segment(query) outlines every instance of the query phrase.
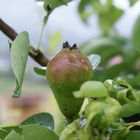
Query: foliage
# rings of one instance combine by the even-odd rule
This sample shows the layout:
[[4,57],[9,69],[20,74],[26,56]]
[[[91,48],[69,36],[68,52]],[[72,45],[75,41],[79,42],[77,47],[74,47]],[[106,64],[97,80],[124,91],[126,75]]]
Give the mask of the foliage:
[[27,61],[29,48],[29,37],[27,32],[23,32],[19,34],[13,42],[11,48],[11,59],[12,67],[14,74],[16,78],[16,88],[14,92],[13,97],[17,97],[16,98],[20,96],[22,85],[25,69]]
[[[125,120],[126,117],[129,117],[134,115],[138,113],[140,113],[140,91],[133,89],[127,82],[122,79],[118,77],[112,80],[107,80],[104,82],[104,86],[100,86],[100,84],[96,81],[87,82],[82,85],[80,90],[78,94],[82,95],[77,97],[80,98],[86,98],[86,94],[89,90],[91,92],[87,94],[89,101],[86,106],[80,118],[67,126],[63,133],[61,135],[60,139],[63,140],[83,140],[85,139],[90,140],[109,139],[116,140],[120,139],[127,140],[133,137],[134,140],[138,139],[140,134],[140,132],[136,131],[131,131],[131,129],[135,126],[140,126],[140,122],[136,122],[128,123]],[[107,90],[109,94],[105,97],[102,96],[102,92],[106,92],[106,90]],[[85,97],[82,97],[84,93]],[[93,88],[91,88],[91,83],[92,85]],[[83,92],[83,89],[87,89],[85,90]],[[137,135],[133,134],[137,133]]]
[[[101,30],[102,28],[103,34],[107,34],[110,29],[112,29],[112,28],[115,23],[120,17],[121,15],[122,17],[123,12],[124,11],[120,9],[115,6],[112,0],[107,0],[103,2],[100,0],[91,0],[85,1],[87,0],[81,0],[79,6],[79,11],[80,15],[83,20],[83,21],[87,22],[88,19],[95,11],[98,15],[98,19]],[[89,9],[90,8],[91,10],[89,12]],[[88,9],[87,7],[88,7],[90,7]]]
[[[112,0],[80,0],[78,7],[79,14],[82,20],[87,23],[89,18],[95,13],[97,14],[101,35],[84,43],[80,46],[80,50],[87,55],[95,53],[101,56],[102,60],[98,68],[93,71],[95,81],[89,81],[82,84],[79,91],[75,91],[72,93],[74,99],[88,99],[88,101],[83,109],[79,112],[79,116],[71,123],[69,123],[59,137],[54,131],[54,118],[48,113],[42,113],[36,114],[26,119],[20,124],[16,126],[2,127],[0,129],[0,140],[28,140],[32,139],[37,140],[86,140],[105,140],[109,139],[114,140],[129,140],[131,139],[138,140],[140,136],[140,131],[132,130],[135,126],[140,126],[140,121],[127,122],[127,119],[136,115],[136,114],[140,114],[140,75],[139,70],[140,60],[139,56],[140,52],[140,42],[139,38],[140,34],[140,17],[138,17],[133,28],[133,30],[131,38],[127,38],[118,34],[114,27],[116,23],[124,13],[124,11],[116,6]],[[19,97],[21,91],[29,50],[29,37],[27,32],[21,32],[13,42],[11,48],[11,59],[12,67],[16,80],[17,85],[13,95],[13,97]],[[46,14],[43,27],[47,23],[49,15],[58,7],[64,5],[73,0],[37,0],[39,1],[43,1]],[[54,49],[60,38],[60,33],[51,38],[50,46]],[[47,68],[41,68],[35,67],[34,70],[37,74],[44,76],[46,75]],[[138,0],[129,0],[130,7],[134,5]],[[43,31],[42,29],[38,45],[39,47]],[[117,58],[119,58],[119,62],[111,64]]]
[[49,9],[48,8],[52,9],[52,10],[58,7],[63,5],[67,5],[68,1],[69,2],[73,0],[56,0],[58,1],[54,0],[36,0],[39,1],[43,1],[44,5],[44,9],[48,12]]
[[20,126],[21,125],[17,126],[4,128],[1,129],[3,129],[0,133],[1,133],[0,138],[4,140],[28,140],[32,139],[37,140],[41,139],[42,140],[48,140],[46,139],[50,140],[50,139],[54,140],[58,140],[58,136],[51,130],[43,126],[39,125],[24,125]]
[[52,116],[48,113],[38,113],[40,114],[36,114],[32,116],[31,116],[22,122],[21,125],[32,124],[39,124],[47,127],[51,129],[54,129],[54,121]]
[[[139,84],[138,76],[139,78],[139,70],[140,72],[139,65],[140,64],[139,57],[139,53],[140,43],[139,39],[140,33],[140,27],[139,29],[140,24],[140,20],[139,16],[138,16],[133,28],[131,38],[127,38],[118,34],[115,29],[115,24],[119,18],[123,15],[123,14],[122,10],[121,13],[118,8],[114,5],[113,1],[107,0],[106,0],[104,4],[102,1],[91,1],[93,0],[87,1],[81,0],[79,6],[79,12],[82,18],[83,13],[88,12],[87,8],[85,7],[89,6],[87,5],[92,6],[92,13],[91,15],[96,12],[98,16],[99,20],[100,28],[102,32],[103,33],[99,36],[88,41],[87,41],[80,46],[81,51],[85,53],[87,55],[89,55],[93,53],[97,54],[101,56],[102,60],[99,67],[100,68],[95,71],[95,79],[98,80],[104,81],[104,80],[109,78],[113,78],[117,76],[121,76],[123,77],[136,88],[140,88],[138,82]],[[132,1],[130,0],[130,6],[132,6],[138,1]],[[117,60],[119,61],[113,64],[110,62]],[[88,21],[89,17],[90,16],[86,16],[86,22]],[[102,15],[102,10],[106,10],[103,13]],[[104,16],[105,18],[106,21],[104,21]],[[111,9],[113,8],[114,10]],[[113,13],[115,12],[116,14]],[[111,19],[106,19],[109,18]]]
[[24,121],[20,124],[16,126],[4,127],[3,126],[0,130],[0,139],[7,140],[28,140],[32,139],[37,140],[41,139],[42,140],[50,140],[50,139],[54,140],[58,140],[58,135],[53,132],[54,124],[53,117],[48,113],[40,113],[33,116],[28,118],[28,119]]

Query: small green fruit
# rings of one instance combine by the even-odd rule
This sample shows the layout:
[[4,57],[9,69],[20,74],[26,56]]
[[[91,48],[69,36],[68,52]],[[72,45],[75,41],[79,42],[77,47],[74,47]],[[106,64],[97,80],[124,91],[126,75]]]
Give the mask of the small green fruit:
[[73,96],[73,92],[79,90],[81,85],[86,81],[91,80],[92,80],[93,76],[93,72],[92,67],[88,59],[85,55],[81,53],[75,44],[74,44],[71,48],[67,42],[63,44],[63,48],[59,53],[55,55],[52,60],[49,61],[47,68],[47,79],[53,92],[61,111],[67,118],[72,120],[77,114],[79,111],[82,105],[84,99],[78,99]]

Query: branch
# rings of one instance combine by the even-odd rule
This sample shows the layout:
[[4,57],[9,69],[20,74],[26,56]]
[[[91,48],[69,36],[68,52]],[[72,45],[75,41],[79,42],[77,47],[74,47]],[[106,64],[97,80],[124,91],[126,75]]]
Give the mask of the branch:
[[[48,62],[48,60],[43,53],[39,50],[37,50],[31,46],[30,45],[29,52],[29,56],[35,61],[42,66],[47,66]],[[7,24],[1,19],[0,20],[0,30],[9,38],[13,41],[16,37],[18,34]]]

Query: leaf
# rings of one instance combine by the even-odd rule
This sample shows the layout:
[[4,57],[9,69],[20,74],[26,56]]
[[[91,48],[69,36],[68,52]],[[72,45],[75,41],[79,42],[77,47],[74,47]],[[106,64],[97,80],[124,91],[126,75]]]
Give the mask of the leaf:
[[50,51],[48,51],[52,54],[56,51],[59,43],[62,37],[61,34],[61,32],[57,32],[55,33],[50,37],[49,42],[49,46],[48,44]]
[[139,0],[129,0],[130,6],[132,6]]
[[124,78],[126,78],[126,79],[132,86],[140,89],[140,74],[137,74],[137,75],[129,77],[130,76]]
[[82,128],[82,121],[79,119],[75,120],[73,122],[66,126],[66,127],[63,132],[62,132],[60,136],[60,140],[90,140],[94,138],[94,134],[92,132],[92,128],[90,127],[86,129],[84,129],[84,125]]
[[116,7],[112,4],[106,11],[107,12],[103,12],[99,13],[99,23],[101,28],[104,34],[105,32],[105,34],[108,33],[109,30],[112,29],[112,28],[118,19],[122,16],[123,12],[124,11]]
[[29,37],[27,32],[21,32],[16,38],[13,42],[11,48],[11,59],[12,67],[14,74],[16,78],[16,87],[14,91],[13,97],[17,98],[18,97],[20,96],[22,86],[25,70],[26,65],[28,56],[29,46]]
[[96,80],[103,81],[107,79],[111,79],[118,76],[123,75],[121,76],[126,75],[130,72],[131,68],[130,65],[124,62],[123,63],[117,64],[113,66],[108,68],[104,68],[103,70],[98,70],[97,72],[97,69],[94,73],[94,79]]
[[127,140],[139,140],[140,138],[140,131],[130,131],[127,137]]
[[[119,55],[123,54],[123,43],[120,41],[119,41],[116,39],[111,38],[107,37],[99,37],[88,41],[81,45],[79,49],[85,54],[88,55],[92,54],[96,54],[100,56],[102,59],[103,60],[99,63],[102,65],[106,64],[107,62],[108,64],[108,60],[114,56],[119,54]],[[105,51],[108,50],[110,51]]]
[[103,127],[106,127],[116,120],[118,120],[122,109],[121,106],[118,101],[113,98],[107,97],[108,98],[103,98],[98,100],[98,99],[89,103],[86,107],[85,111],[85,115],[88,121],[86,122],[91,123],[92,123],[92,126],[94,122],[94,126],[95,125],[102,128],[103,130]]
[[4,140],[25,140],[23,136],[22,136],[14,130],[12,130],[5,138]]
[[87,22],[88,18],[92,15],[93,12],[88,10],[86,10],[86,6],[87,6],[91,7],[88,9],[92,9],[92,5],[90,4],[91,2],[91,0],[80,0],[80,2],[78,6],[78,11],[81,17],[84,22]]
[[36,114],[32,116],[31,116],[22,122],[21,125],[38,124],[42,125],[51,129],[54,129],[54,120],[51,114],[47,113],[39,113],[37,114]]
[[[3,127],[2,129],[6,130],[6,132],[0,131],[0,139],[3,139],[8,137],[9,138],[5,140],[58,140],[59,138],[57,134],[48,128],[42,125],[34,124],[30,125],[21,125],[17,126]],[[13,134],[10,134],[11,133]],[[18,138],[20,139],[17,139]]]
[[21,129],[17,126],[9,126],[1,128],[0,133],[0,138],[3,139],[13,130],[20,134],[21,134],[22,130],[23,129]]
[[44,7],[47,7],[49,5],[52,9],[56,9],[54,8],[58,7],[62,5],[65,5],[69,2],[73,0],[44,0]]
[[34,67],[34,72],[37,74],[42,76],[46,76],[46,74],[47,68],[45,67],[39,67],[41,68],[37,67]]
[[130,103],[126,104],[122,106],[122,110],[121,117],[129,117],[134,115],[140,113],[140,104],[136,103]]
[[123,10],[118,8],[115,5],[114,7],[113,1],[108,0],[104,1],[104,5],[103,2],[96,0],[81,0],[78,7],[78,10],[81,17],[84,22],[87,22],[89,17],[90,17],[96,12],[98,16],[99,22],[99,24],[103,32],[103,33],[107,33],[111,28],[112,30],[112,28],[117,20],[122,16],[123,12]]
[[135,23],[132,34],[132,44],[135,50],[138,51],[139,51],[140,54],[140,17],[139,15]]
[[96,81],[88,81],[83,84],[82,85],[80,89],[80,91],[76,91],[74,92],[74,96],[78,98],[103,98],[108,96],[108,94],[107,90],[105,86],[102,82]]
[[[129,133],[129,129],[121,124],[122,123],[117,124],[115,128],[117,129],[112,128],[114,129],[114,131],[111,135],[111,138],[109,139],[114,140],[127,140],[127,137]],[[113,131],[113,130],[112,129],[112,131]]]
[[26,126],[21,126],[22,130],[23,128],[22,134],[25,138],[25,140],[59,140],[59,137],[56,135],[58,134],[56,134],[51,130],[43,126],[39,125],[24,125]]

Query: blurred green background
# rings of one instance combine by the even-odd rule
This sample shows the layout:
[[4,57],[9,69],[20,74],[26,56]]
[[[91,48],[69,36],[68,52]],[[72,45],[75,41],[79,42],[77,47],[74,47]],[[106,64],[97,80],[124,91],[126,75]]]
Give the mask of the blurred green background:
[[[125,79],[136,88],[140,89],[140,7],[140,1],[134,0],[74,0],[66,6],[64,5],[56,8],[50,16],[44,32],[41,49],[49,59],[61,48],[63,42],[67,41],[71,44],[77,44],[83,53],[87,55],[94,54],[99,54],[102,59],[100,64],[94,72],[94,79],[102,81],[120,76]],[[26,70],[25,78],[23,86],[23,90],[21,98],[15,100],[10,97],[15,87],[15,80],[12,72],[10,60],[10,55],[8,39],[1,31],[0,33],[0,124],[5,125],[9,125],[19,123],[27,117],[38,112],[48,112],[53,115],[56,123],[56,127],[58,134],[62,130],[64,126],[62,126],[64,119],[58,108],[55,100],[45,78],[37,75],[33,72],[33,67],[38,66],[34,61],[29,58]],[[42,24],[43,16],[46,14],[43,8],[43,3],[32,0],[26,0],[22,1],[14,0],[9,2],[8,0],[0,0],[0,17],[18,32],[25,30],[29,32],[31,44],[36,47],[38,42]]]

